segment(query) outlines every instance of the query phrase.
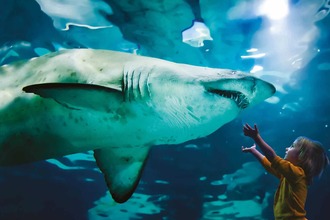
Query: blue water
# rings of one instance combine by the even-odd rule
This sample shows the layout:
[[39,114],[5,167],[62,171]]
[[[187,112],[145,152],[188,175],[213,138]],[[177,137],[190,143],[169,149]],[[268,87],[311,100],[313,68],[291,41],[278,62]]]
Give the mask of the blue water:
[[[0,0],[0,65],[7,64],[17,60],[26,59],[67,48],[101,48],[140,54],[185,63],[203,66],[237,69],[253,74],[274,84],[278,92],[270,99],[245,111],[237,118],[207,137],[174,146],[159,146],[152,148],[142,179],[133,197],[124,205],[117,205],[111,200],[102,176],[95,164],[91,151],[83,153],[19,166],[0,169],[0,219],[59,219],[63,220],[154,219],[174,220],[189,219],[272,219],[272,199],[278,183],[276,179],[266,174],[251,155],[241,153],[241,145],[248,146],[254,144],[242,134],[242,123],[257,123],[264,138],[276,151],[278,155],[284,156],[285,149],[298,136],[304,135],[322,142],[328,153],[330,148],[330,95],[329,91],[330,73],[330,31],[329,0],[228,1],[207,0],[195,1],[158,1],[154,4],[146,0],[129,1],[93,0],[53,0]],[[330,199],[330,173],[329,169],[310,187],[306,207],[308,220],[329,220],[327,207]],[[213,40],[204,41],[204,46],[194,47],[182,41],[181,32],[189,28],[195,18],[202,19],[209,29]],[[268,5],[264,3],[283,2],[284,5]]]

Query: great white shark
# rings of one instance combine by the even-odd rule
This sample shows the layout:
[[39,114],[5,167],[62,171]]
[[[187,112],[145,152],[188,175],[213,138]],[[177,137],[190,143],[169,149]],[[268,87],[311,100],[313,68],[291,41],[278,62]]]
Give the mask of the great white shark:
[[71,49],[52,53],[26,61],[21,61],[0,67],[0,165],[5,166],[14,165],[57,157],[86,151],[93,150],[96,162],[103,174],[110,192],[115,201],[122,203],[129,199],[137,186],[151,146],[169,144],[176,144],[208,135],[236,117],[242,110],[261,102],[275,93],[275,87],[269,83],[239,71],[195,66],[176,63],[154,58],[113,51],[85,49]]

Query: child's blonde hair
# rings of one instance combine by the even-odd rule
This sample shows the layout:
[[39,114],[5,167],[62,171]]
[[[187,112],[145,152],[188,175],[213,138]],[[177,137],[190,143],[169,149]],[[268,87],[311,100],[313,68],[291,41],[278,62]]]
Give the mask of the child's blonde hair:
[[299,149],[298,163],[297,165],[301,167],[304,171],[306,176],[308,186],[309,185],[311,185],[313,181],[313,178],[317,176],[321,176],[322,173],[325,168],[329,163],[329,160],[323,147],[321,143],[317,141],[312,140],[306,137],[299,137],[295,140],[294,145],[294,147]]

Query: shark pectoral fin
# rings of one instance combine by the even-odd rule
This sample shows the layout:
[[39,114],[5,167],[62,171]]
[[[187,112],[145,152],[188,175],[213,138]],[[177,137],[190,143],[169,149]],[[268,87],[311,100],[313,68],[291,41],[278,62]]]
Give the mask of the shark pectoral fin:
[[119,203],[122,203],[128,200],[134,192],[139,182],[141,175],[143,169],[148,156],[150,147],[139,147],[133,148],[106,148],[94,150],[94,156],[96,160],[98,166],[104,175],[105,180],[107,184],[109,190],[114,200]]
[[53,99],[64,106],[68,108],[75,109],[91,109],[99,111],[107,111],[113,107],[113,105],[119,104],[122,102],[123,98],[122,92],[116,89],[111,88],[97,85],[90,84],[68,83],[45,83],[43,84],[36,84],[27,86],[23,88],[23,91],[30,93],[34,93],[44,98],[49,98]]

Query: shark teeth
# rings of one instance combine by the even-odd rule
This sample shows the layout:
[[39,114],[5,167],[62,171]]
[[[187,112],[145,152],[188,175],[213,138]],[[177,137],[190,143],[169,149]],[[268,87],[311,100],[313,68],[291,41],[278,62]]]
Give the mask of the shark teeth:
[[247,108],[249,104],[249,100],[248,99],[243,93],[236,91],[223,90],[211,89],[213,90],[209,90],[209,92],[214,93],[221,96],[225,98],[228,98],[232,100],[236,103],[239,108],[243,109]]

